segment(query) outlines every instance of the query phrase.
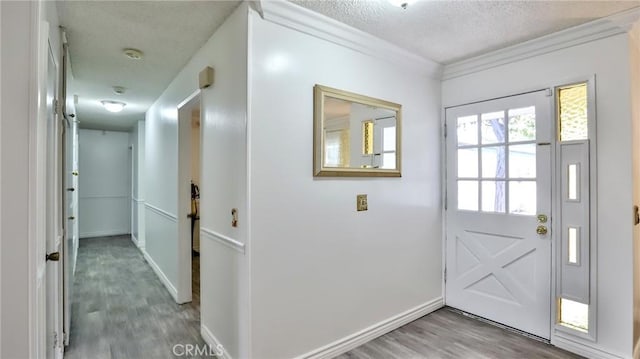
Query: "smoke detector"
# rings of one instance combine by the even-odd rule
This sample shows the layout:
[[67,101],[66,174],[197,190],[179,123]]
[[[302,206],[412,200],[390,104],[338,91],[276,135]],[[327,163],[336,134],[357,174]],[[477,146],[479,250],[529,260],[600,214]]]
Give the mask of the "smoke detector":
[[113,86],[113,92],[118,95],[121,95],[125,93],[126,89],[124,87],[120,86]]
[[137,49],[129,48],[123,50],[124,55],[133,60],[141,60],[143,57],[143,52]]

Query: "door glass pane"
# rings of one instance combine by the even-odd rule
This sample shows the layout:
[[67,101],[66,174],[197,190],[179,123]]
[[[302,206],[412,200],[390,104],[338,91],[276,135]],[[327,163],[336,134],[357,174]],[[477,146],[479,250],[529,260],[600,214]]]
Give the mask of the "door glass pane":
[[481,115],[482,120],[481,127],[481,138],[482,144],[486,144],[503,143],[505,142],[506,131],[504,118],[504,111],[499,112],[487,113]]
[[509,178],[536,178],[536,144],[526,144],[524,145],[513,145],[509,146]]
[[478,181],[458,181],[458,210],[467,210],[478,211]]
[[536,138],[535,115],[535,106],[531,106],[531,107],[512,109],[508,111],[509,116],[509,120],[508,124],[509,128],[509,142],[530,141],[534,141]]
[[383,153],[382,156],[383,161],[382,166],[383,169],[395,169],[396,167],[396,156],[395,152],[391,152],[387,153]]
[[494,146],[490,147],[484,147],[481,149],[482,159],[482,177],[487,178],[504,178],[506,170],[505,165],[505,146]]
[[578,228],[573,227],[569,227],[568,232],[568,259],[569,263],[574,264],[578,264]]
[[394,126],[392,127],[385,127],[383,130],[383,151],[395,151],[396,147],[396,127]]
[[535,215],[537,206],[536,187],[536,181],[513,181],[509,183],[509,213],[514,214],[531,215]]
[[584,140],[588,138],[587,96],[587,87],[585,83],[579,85],[558,89],[558,100],[560,131],[560,141],[580,140]]
[[466,148],[462,149],[458,149],[458,177],[463,178],[478,177],[478,148]]
[[560,299],[560,323],[568,327],[579,330],[583,332],[588,332],[588,320],[589,308],[588,304],[584,304],[563,298]]
[[568,167],[568,200],[578,200],[578,164],[570,164]]
[[506,186],[504,181],[482,181],[482,211],[487,212],[494,212],[505,213],[505,200]]
[[473,116],[459,117],[457,120],[457,136],[458,146],[471,145],[478,145],[478,122],[477,115],[471,115]]

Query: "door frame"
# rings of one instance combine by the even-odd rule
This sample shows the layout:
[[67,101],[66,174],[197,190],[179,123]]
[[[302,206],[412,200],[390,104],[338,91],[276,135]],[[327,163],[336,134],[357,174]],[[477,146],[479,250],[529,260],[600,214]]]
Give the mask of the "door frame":
[[186,303],[192,301],[192,262],[191,233],[191,224],[188,216],[191,212],[191,194],[190,190],[191,170],[191,123],[192,111],[196,108],[202,109],[202,101],[201,90],[196,90],[178,105],[178,153],[177,196],[178,209],[177,213],[178,221],[178,277],[177,294],[176,299],[178,303]]
[[[552,83],[535,86],[529,86],[506,94],[484,99],[476,98],[462,104],[442,106],[440,123],[441,129],[440,145],[441,151],[441,192],[442,200],[441,209],[443,214],[441,222],[442,226],[441,242],[442,246],[443,269],[441,281],[442,285],[443,301],[446,306],[446,288],[447,264],[446,260],[447,220],[446,212],[448,199],[447,188],[447,131],[451,130],[446,128],[446,115],[447,109],[546,90],[550,91],[552,129],[551,164],[551,236],[551,257],[550,338],[550,344],[566,348],[565,342],[579,338],[595,341],[597,336],[597,251],[597,151],[596,74],[561,78]],[[591,157],[590,161],[591,201],[591,212],[590,225],[591,235],[590,299],[589,322],[590,332],[588,336],[562,328],[558,330],[557,286],[559,273],[558,264],[560,260],[557,245],[557,237],[554,233],[559,233],[560,221],[553,221],[553,215],[557,213],[559,204],[558,198],[559,184],[558,174],[557,147],[558,140],[557,135],[558,122],[557,113],[557,88],[571,84],[583,82],[587,84],[588,118],[588,131],[593,134],[590,145]]]

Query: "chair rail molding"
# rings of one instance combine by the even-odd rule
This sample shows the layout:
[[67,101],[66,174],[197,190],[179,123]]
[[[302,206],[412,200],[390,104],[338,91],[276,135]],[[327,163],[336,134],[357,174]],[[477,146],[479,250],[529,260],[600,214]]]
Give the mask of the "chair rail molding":
[[640,17],[640,6],[616,14],[540,37],[467,59],[445,65],[442,76],[442,80],[447,80],[499,66],[563,49],[627,32]]
[[318,38],[340,45],[381,60],[390,62],[403,68],[407,68],[435,79],[440,79],[442,74],[442,65],[432,60],[424,58],[400,47],[323,15],[284,0],[262,0],[253,6],[263,19]]
[[177,221],[177,215],[171,213],[161,209],[161,208],[154,206],[147,202],[144,203],[144,204],[146,208],[166,218],[175,222]]
[[208,238],[218,242],[222,244],[243,254],[245,254],[245,244],[238,241],[234,239],[229,237],[207,228],[201,227],[200,231],[201,233],[201,237]]

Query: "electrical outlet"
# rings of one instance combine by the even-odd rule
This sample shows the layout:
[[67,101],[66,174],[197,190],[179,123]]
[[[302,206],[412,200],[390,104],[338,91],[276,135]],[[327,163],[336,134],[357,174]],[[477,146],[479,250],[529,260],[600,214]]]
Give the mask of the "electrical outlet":
[[357,196],[357,211],[367,211],[368,209],[367,195],[365,194],[360,194],[358,195]]

